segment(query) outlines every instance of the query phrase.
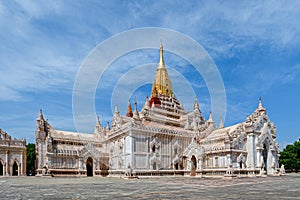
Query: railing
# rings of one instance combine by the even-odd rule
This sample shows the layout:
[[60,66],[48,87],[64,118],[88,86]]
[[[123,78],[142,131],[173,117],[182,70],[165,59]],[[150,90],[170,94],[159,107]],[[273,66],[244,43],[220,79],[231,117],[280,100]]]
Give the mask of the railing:
[[0,145],[3,146],[9,146],[22,147],[26,147],[26,142],[22,140],[0,140]]

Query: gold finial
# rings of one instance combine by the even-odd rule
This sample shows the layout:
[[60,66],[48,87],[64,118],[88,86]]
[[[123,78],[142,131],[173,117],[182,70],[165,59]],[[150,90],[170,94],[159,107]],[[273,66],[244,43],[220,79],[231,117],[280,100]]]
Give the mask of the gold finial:
[[163,67],[165,67],[164,63],[163,52],[163,46],[161,41],[160,46],[160,56],[159,67],[165,68]]
[[131,109],[130,99],[128,102],[128,107],[126,116],[128,117],[132,117],[133,116],[132,107]]

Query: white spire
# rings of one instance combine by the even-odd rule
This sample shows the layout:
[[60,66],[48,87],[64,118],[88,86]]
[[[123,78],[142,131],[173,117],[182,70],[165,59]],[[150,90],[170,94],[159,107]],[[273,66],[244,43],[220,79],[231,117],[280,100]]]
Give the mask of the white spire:
[[144,105],[144,109],[145,108],[149,109],[150,108],[150,104],[148,96],[146,96],[146,100]]
[[222,117],[221,116],[220,121],[219,128],[224,128],[224,125]]
[[42,110],[42,108],[40,108],[40,112],[38,117],[37,120],[44,120]]
[[137,103],[135,99],[134,105],[134,109],[133,118],[137,120],[140,120],[139,114],[137,110]]
[[102,127],[101,126],[100,121],[100,117],[98,116],[97,115],[96,126]]
[[119,113],[117,104],[115,107],[115,114],[118,114]]
[[262,102],[262,98],[260,96],[259,100],[259,104],[256,110],[257,111],[261,112],[265,112],[266,110],[263,106]]
[[99,133],[103,130],[101,126],[100,119],[100,118],[101,117],[97,116],[95,128],[94,133]]
[[198,98],[196,96],[194,103],[194,110],[199,110],[200,111],[198,100]]
[[212,116],[212,112],[210,112],[209,118],[207,122],[210,124],[214,123]]

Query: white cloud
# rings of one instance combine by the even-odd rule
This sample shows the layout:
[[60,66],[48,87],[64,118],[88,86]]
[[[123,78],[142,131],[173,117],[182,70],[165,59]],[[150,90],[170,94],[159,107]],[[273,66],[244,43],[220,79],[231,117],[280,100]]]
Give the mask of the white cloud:
[[16,0],[17,3],[26,14],[27,15],[31,18],[40,18],[45,16],[49,14],[50,13],[58,13],[62,11],[62,1],[47,1],[47,3],[45,4],[40,3],[42,2],[32,1],[28,1]]
[[9,86],[0,85],[0,101],[8,101],[12,100],[17,101],[21,101],[22,99],[21,95],[18,93],[20,92],[18,92],[13,89],[8,87]]
[[[152,24],[175,29],[191,36],[196,39],[207,48],[211,49],[211,53],[220,56],[232,56],[232,50],[247,49],[254,41],[263,42],[267,42],[273,45],[277,48],[284,48],[287,46],[293,46],[300,43],[299,37],[300,27],[298,26],[300,2],[294,1],[284,2],[286,1],[238,1],[228,1],[224,2],[218,1],[196,2],[183,4],[179,4],[173,1],[161,3],[156,3],[146,6],[141,3],[139,5],[135,2],[131,11],[137,20],[137,24],[141,25],[146,21],[156,17],[158,22]],[[172,11],[176,8],[176,12]]]

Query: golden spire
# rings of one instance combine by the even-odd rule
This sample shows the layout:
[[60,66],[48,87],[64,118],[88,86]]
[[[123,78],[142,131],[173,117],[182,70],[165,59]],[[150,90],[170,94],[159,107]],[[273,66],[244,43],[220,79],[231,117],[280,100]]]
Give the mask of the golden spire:
[[163,46],[161,42],[160,47],[160,58],[156,72],[155,78],[152,87],[152,96],[154,96],[153,93],[155,90],[160,94],[168,96],[174,96],[172,88],[172,84],[166,68],[164,63],[163,52]]
[[132,117],[133,116],[132,107],[131,109],[130,99],[128,102],[128,108],[126,116],[128,117]]

